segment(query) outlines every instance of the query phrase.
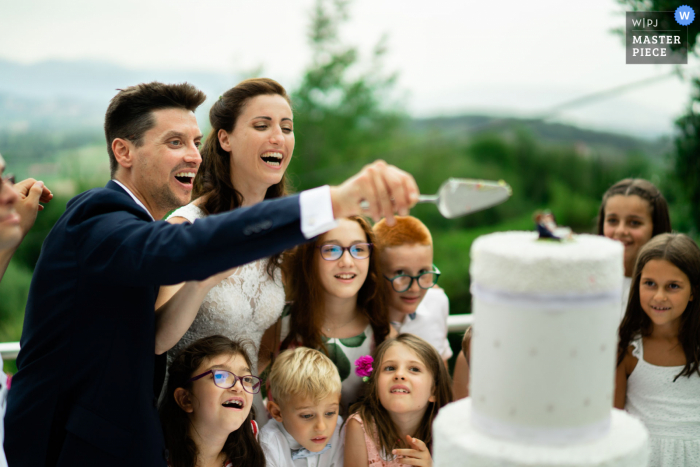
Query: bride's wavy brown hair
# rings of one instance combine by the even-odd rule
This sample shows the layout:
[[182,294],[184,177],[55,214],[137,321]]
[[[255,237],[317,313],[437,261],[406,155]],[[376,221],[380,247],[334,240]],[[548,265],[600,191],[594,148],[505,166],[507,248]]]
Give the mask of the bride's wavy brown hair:
[[[323,309],[323,290],[318,274],[318,257],[320,253],[317,247],[321,244],[323,236],[318,236],[315,241],[300,246],[285,255],[282,267],[284,273],[288,298],[292,302],[290,306],[290,332],[281,344],[281,350],[297,345],[326,351],[322,337]],[[358,307],[368,320],[372,327],[376,346],[380,344],[390,332],[388,313],[385,304],[385,281],[382,274],[377,252],[374,248],[370,255],[368,275],[358,293],[357,300]],[[364,232],[369,243],[376,244],[376,238],[368,221],[361,216],[354,216],[347,219],[358,223]]]
[[[206,195],[207,199],[200,207],[208,215],[232,210],[241,206],[243,202],[243,197],[233,184],[231,170],[231,155],[221,147],[218,135],[220,129],[229,133],[233,131],[238,119],[249,100],[260,95],[281,95],[291,105],[291,101],[283,86],[270,78],[254,78],[245,80],[227,91],[214,103],[209,113],[211,130],[201,149],[202,162],[193,182],[192,200]],[[286,196],[289,192],[286,171],[278,183],[267,188],[265,199],[270,199]],[[279,263],[279,254],[268,262],[268,273],[272,274]]]
[[[195,341],[179,353],[168,368],[169,373],[165,397],[158,408],[165,441],[169,454],[168,462],[171,467],[195,467],[197,463],[198,450],[189,433],[191,424],[188,415],[176,402],[174,396],[175,390],[179,388],[190,390],[192,385],[189,381],[204,361],[223,355],[241,355],[249,367],[253,368],[246,351],[252,343],[240,343],[220,335],[214,335]],[[240,428],[229,435],[222,450],[226,454],[227,460],[236,465],[243,465],[257,467],[265,467],[266,463],[264,453],[253,432],[251,423],[255,415],[253,406]]]

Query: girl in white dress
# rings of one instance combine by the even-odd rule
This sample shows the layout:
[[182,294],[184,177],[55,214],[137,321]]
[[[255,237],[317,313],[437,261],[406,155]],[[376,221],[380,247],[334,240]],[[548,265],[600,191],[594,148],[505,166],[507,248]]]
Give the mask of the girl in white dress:
[[700,465],[700,250],[690,237],[679,234],[662,234],[649,241],[640,251],[635,268],[629,303],[619,331],[618,365],[616,379],[615,406],[639,417],[645,424],[651,434],[651,467],[687,467]]
[[642,179],[623,179],[612,186],[605,192],[599,210],[597,225],[597,233],[621,242],[624,246],[624,287],[622,299],[620,319],[624,315],[627,305],[632,274],[637,256],[642,246],[653,237],[660,234],[671,232],[671,224],[667,202],[659,190],[649,181]]
[[337,367],[342,381],[341,406],[346,409],[360,397],[363,381],[353,370],[355,360],[361,356],[371,354],[375,347],[392,333],[384,300],[385,281],[382,276],[377,255],[373,251],[374,235],[368,222],[359,216],[340,220],[338,226],[311,242],[300,246],[285,259],[284,266],[286,285],[291,303],[280,322],[266,333],[261,352],[261,362],[264,352],[269,357],[280,350],[301,346],[317,349],[325,352]]

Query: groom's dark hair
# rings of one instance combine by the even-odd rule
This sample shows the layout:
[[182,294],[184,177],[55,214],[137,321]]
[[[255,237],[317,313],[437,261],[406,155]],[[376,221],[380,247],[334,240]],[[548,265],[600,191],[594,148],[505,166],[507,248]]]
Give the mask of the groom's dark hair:
[[110,163],[111,176],[114,177],[118,164],[112,150],[112,142],[117,138],[126,139],[134,143],[137,147],[141,145],[143,135],[156,124],[152,112],[159,109],[178,108],[193,111],[205,101],[206,95],[189,83],[173,84],[166,84],[158,82],[140,84],[119,90],[118,94],[112,98],[106,112],[104,126]]

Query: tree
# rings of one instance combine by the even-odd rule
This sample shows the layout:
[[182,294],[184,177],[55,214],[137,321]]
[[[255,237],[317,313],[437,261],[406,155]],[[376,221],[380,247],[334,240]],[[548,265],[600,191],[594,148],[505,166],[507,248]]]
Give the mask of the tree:
[[296,149],[290,172],[304,175],[298,180],[304,184],[295,188],[300,189],[341,180],[359,166],[373,159],[373,149],[387,140],[400,127],[404,114],[390,102],[390,95],[396,80],[396,74],[384,75],[381,62],[386,53],[386,38],[382,38],[375,47],[368,67],[363,68],[357,47],[343,44],[340,38],[340,28],[349,18],[349,0],[317,0],[311,15],[309,31],[309,43],[312,50],[312,62],[306,70],[299,86],[292,94],[295,116]]
[[[683,197],[688,201],[691,207],[689,211],[691,234],[697,235],[700,230],[700,175],[700,112],[700,79],[692,77],[692,85],[694,90],[685,114],[676,120],[677,133],[674,139],[675,146],[674,157],[674,171],[679,183],[678,190]],[[690,6],[695,12],[696,18],[688,27],[688,52],[699,55],[695,47],[700,31],[700,1],[696,0],[681,3],[669,0],[617,0],[621,4],[629,7],[635,11],[674,11],[682,4]],[[678,25],[670,14],[663,22],[659,24],[658,29],[675,29]]]

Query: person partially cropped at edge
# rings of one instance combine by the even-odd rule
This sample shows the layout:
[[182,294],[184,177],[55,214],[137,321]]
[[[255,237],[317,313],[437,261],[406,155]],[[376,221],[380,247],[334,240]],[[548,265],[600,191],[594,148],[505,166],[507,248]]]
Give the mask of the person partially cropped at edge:
[[363,200],[370,206],[366,212],[375,219],[406,213],[417,200],[418,188],[410,175],[379,160],[337,187],[323,187],[201,219],[192,224],[173,225],[159,220],[169,211],[190,202],[192,177],[202,161],[198,149],[202,136],[193,111],[206,99],[204,94],[188,83],[169,85],[155,82],[122,89],[111,101],[104,118],[112,178],[104,188],[92,189],[73,198],[45,241],[33,277],[26,310],[17,370],[8,402],[5,448],[10,466],[165,466],[167,457],[157,413],[155,391],[159,391],[163,378],[154,378],[156,334],[179,318],[166,307],[154,313],[155,298],[161,285],[202,280],[233,267],[286,250],[334,227],[336,219],[362,213]]
[[[0,154],[0,281],[4,275],[15,252],[35,222],[39,210],[44,209],[39,202],[49,202],[53,196],[48,188],[44,186],[43,182],[30,179],[14,184],[14,177],[6,172],[6,163]],[[3,361],[0,355],[0,443],[4,438],[3,418],[5,413],[9,386],[8,376],[3,372]],[[0,467],[7,467],[7,461],[3,450],[0,446]]]

